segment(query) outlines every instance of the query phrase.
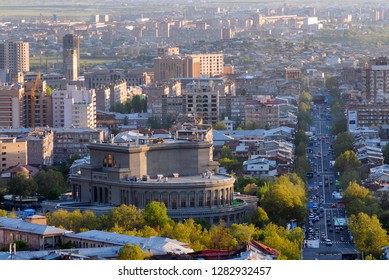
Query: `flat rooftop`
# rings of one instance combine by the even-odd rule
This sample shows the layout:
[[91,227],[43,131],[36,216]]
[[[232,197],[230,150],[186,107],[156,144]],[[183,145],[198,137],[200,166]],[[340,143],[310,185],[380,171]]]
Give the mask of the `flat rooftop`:
[[162,176],[158,179],[159,178],[147,178],[147,181],[142,180],[142,178],[137,178],[136,182],[134,177],[130,177],[126,180],[121,180],[124,181],[128,181],[136,183],[145,184],[154,184],[152,183],[159,184],[182,184],[195,183],[214,182],[226,180],[231,180],[233,177],[229,175],[217,174],[216,174],[209,176],[205,173],[203,174],[187,176],[182,176],[174,177],[173,175],[169,176]]

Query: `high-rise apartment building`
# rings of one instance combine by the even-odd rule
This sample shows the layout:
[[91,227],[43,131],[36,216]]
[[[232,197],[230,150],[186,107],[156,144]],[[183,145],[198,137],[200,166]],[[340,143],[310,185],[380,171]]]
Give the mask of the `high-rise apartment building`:
[[53,126],[52,119],[53,121],[52,112],[53,114],[52,105],[52,98],[51,94],[47,94],[46,89],[46,81],[39,81],[36,87],[33,91],[34,82],[24,82],[25,98],[25,123],[26,127],[33,127],[31,128],[40,127]]
[[80,66],[80,40],[79,36],[71,34],[68,34],[63,37],[63,58],[64,70],[65,76],[68,81],[77,80],[79,74]]
[[389,61],[386,57],[383,57],[372,60],[370,60],[368,64],[366,64],[362,74],[363,76],[363,92],[364,101],[369,104],[389,103]]
[[25,110],[25,98],[24,100],[25,93],[24,88],[18,85],[9,85],[11,86],[6,85],[0,87],[0,127],[15,128],[20,128],[25,126],[24,120]]
[[68,85],[67,90],[54,90],[52,98],[53,100],[53,127],[56,128],[60,127],[71,128],[96,128],[96,94],[94,90],[88,90],[84,88],[79,88],[75,85]]
[[224,63],[224,59],[223,54],[191,54],[190,57],[194,58],[198,58],[200,61],[200,77],[214,77],[212,76],[223,74]]
[[26,72],[29,71],[29,42],[11,41],[6,41],[4,42],[0,42],[0,69],[8,71],[10,73]]
[[205,82],[198,81],[193,83],[187,84],[186,91],[186,114],[191,114],[202,118],[204,124],[214,124],[219,121],[219,91],[215,87],[211,81]]

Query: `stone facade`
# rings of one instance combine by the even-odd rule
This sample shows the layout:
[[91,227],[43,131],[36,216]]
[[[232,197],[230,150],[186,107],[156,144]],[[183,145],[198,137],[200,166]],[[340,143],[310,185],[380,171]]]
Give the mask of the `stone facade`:
[[234,177],[227,175],[215,175],[214,170],[217,165],[210,155],[211,143],[204,141],[187,141],[173,140],[169,142],[154,142],[130,144],[89,144],[91,164],[81,167],[81,173],[70,175],[70,183],[73,189],[73,199],[80,203],[89,203],[102,206],[118,206],[122,204],[133,205],[143,209],[147,204],[153,201],[163,202],[167,206],[169,216],[178,221],[182,221],[187,218],[203,219],[212,224],[221,222],[222,219],[229,224],[239,221],[246,211],[247,205],[244,201],[234,201],[233,194]]

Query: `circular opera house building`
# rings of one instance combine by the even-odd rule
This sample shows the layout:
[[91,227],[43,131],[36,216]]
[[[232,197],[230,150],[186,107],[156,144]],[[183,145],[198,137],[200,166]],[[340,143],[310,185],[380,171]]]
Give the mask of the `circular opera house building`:
[[89,144],[90,156],[90,163],[82,165],[77,172],[73,172],[69,178],[72,189],[73,202],[59,205],[60,208],[71,210],[75,207],[81,209],[89,209],[96,212],[123,204],[134,205],[139,208],[143,208],[149,203],[153,201],[163,202],[167,208],[169,217],[176,221],[182,221],[188,218],[207,221],[211,224],[218,224],[223,220],[229,225],[233,223],[238,223],[248,210],[256,207],[255,199],[250,202],[240,199],[234,199],[234,178],[229,175],[217,174],[218,163],[213,161],[212,150],[212,143],[207,141],[185,140],[168,140],[145,138],[134,142],[120,143]]

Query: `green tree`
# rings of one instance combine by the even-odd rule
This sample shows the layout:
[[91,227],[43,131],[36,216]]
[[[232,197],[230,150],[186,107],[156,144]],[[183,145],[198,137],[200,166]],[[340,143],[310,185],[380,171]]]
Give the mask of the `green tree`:
[[226,130],[227,128],[225,123],[221,122],[216,122],[213,126],[214,129],[217,130]]
[[384,148],[383,150],[384,162],[385,164],[389,164],[389,143],[387,143]]
[[338,157],[337,158],[335,162],[335,169],[342,174],[349,171],[356,170],[360,167],[361,163],[354,152],[349,150],[347,150]]
[[348,171],[343,173],[340,178],[340,185],[344,191],[347,188],[351,182],[357,182],[359,185],[360,181],[360,176],[358,171],[356,170],[350,170]]
[[355,182],[351,182],[347,188],[344,192],[343,196],[343,200],[345,203],[347,212],[350,215],[354,214],[355,215],[361,212],[365,213],[369,215],[378,215],[383,212],[380,206],[380,202],[370,193],[368,189],[362,187]]
[[66,182],[61,172],[50,169],[46,171],[41,171],[37,174],[33,178],[37,185],[38,186],[37,191],[40,194],[46,197],[51,200],[55,200],[58,199],[59,195],[65,191],[66,189]]
[[77,233],[83,231],[95,229],[100,228],[99,220],[92,211],[88,210],[82,212],[78,209],[71,212],[61,209],[59,209],[51,213],[46,214],[48,226],[49,225],[57,227],[68,230],[71,230]]
[[246,185],[243,190],[243,193],[246,194],[251,195],[255,195],[257,191],[258,186],[256,184],[252,183],[247,185]]
[[160,122],[157,118],[158,117],[151,117],[148,119],[148,123],[150,126],[150,128],[154,129],[158,129],[163,127],[162,126]]
[[131,103],[131,112],[134,113],[142,113],[144,108],[144,105],[142,101],[142,96],[140,95],[136,95],[132,98]]
[[302,102],[309,104],[311,102],[312,98],[311,94],[309,92],[305,91],[304,91],[300,94],[299,99],[299,101]]
[[147,225],[151,226],[151,227],[163,229],[167,224],[171,222],[171,220],[168,216],[167,213],[167,209],[164,203],[156,202],[158,201],[154,201],[146,205],[146,206],[144,210],[144,219]]
[[326,79],[325,84],[326,87],[329,91],[331,95],[337,95],[339,92],[339,85],[337,77],[330,77]]
[[229,146],[224,145],[221,150],[221,158],[233,159],[232,150]]
[[235,249],[238,245],[238,244],[237,240],[230,235],[229,230],[226,226],[225,222],[220,224],[212,226],[209,231],[208,233],[204,229],[203,234],[204,236],[203,241],[205,244],[206,248],[211,249],[217,249],[230,250]]
[[163,233],[168,237],[179,240],[179,241],[188,243],[192,249],[196,251],[206,249],[202,241],[202,236],[203,234],[201,225],[197,223],[192,219],[187,219],[182,223],[176,223],[168,230]]
[[107,222],[109,223],[104,226],[109,230],[115,226],[122,229],[122,231],[127,231],[131,230],[135,228],[140,228],[144,225],[145,221],[144,220],[142,211],[138,209],[133,205],[128,205],[122,204],[121,206],[112,208],[107,215],[108,217]]
[[219,160],[220,166],[226,168],[227,172],[230,173],[234,171],[234,172],[241,171],[242,167],[242,163],[237,160],[237,159],[222,158]]
[[229,230],[230,235],[236,240],[238,244],[243,244],[248,242],[252,240],[255,232],[255,228],[254,225],[250,224],[251,225],[237,224],[232,224]]
[[279,254],[277,259],[284,260],[301,260],[301,249],[302,243],[304,239],[304,235],[300,227],[293,230],[286,230],[284,226],[278,226],[274,224],[270,223],[263,230],[261,234],[262,238],[261,242],[266,245],[277,250]]
[[298,130],[295,135],[295,144],[296,146],[300,144],[301,143],[306,143],[304,144],[308,143],[309,139],[307,135],[306,135],[304,130]]
[[15,196],[19,196],[20,206],[21,208],[22,206],[22,201],[23,197],[30,196],[34,195],[36,193],[37,189],[37,185],[33,179],[26,178],[24,174],[18,173],[15,177],[11,178],[8,184],[10,194],[14,195]]
[[14,242],[16,245],[16,251],[27,251],[29,250],[29,246],[26,241],[20,240],[15,240]]
[[341,154],[349,150],[350,151],[352,151],[354,146],[353,147],[354,137],[348,132],[344,132],[337,135],[333,146],[334,152],[336,157],[340,156]]
[[146,254],[141,249],[138,245],[134,244],[126,243],[119,251],[118,255],[118,259],[121,260],[144,260],[146,256]]
[[304,182],[299,178],[297,181],[295,173],[293,176],[282,176],[276,179],[275,183],[271,185],[269,192],[267,192],[262,200],[260,200],[261,207],[266,211],[271,221],[272,221],[279,225],[284,225],[291,220],[295,218],[298,222],[302,222],[305,220],[307,211],[306,198],[306,188]]
[[388,237],[386,231],[382,227],[378,219],[375,215],[371,217],[364,213],[360,213],[357,215],[351,215],[349,225],[349,227],[353,235],[355,245],[358,250],[362,252],[362,254],[366,256],[366,255],[370,254],[376,258],[379,258],[382,252],[382,247],[388,245]]
[[245,129],[249,130],[253,130],[258,129],[260,128],[259,123],[255,121],[246,121],[245,128]]
[[4,179],[0,178],[0,197],[1,197],[9,193],[9,191],[7,183]]
[[270,221],[268,216],[265,210],[261,207],[257,207],[256,213],[254,219],[254,223],[256,227],[261,228],[262,228],[267,225]]

